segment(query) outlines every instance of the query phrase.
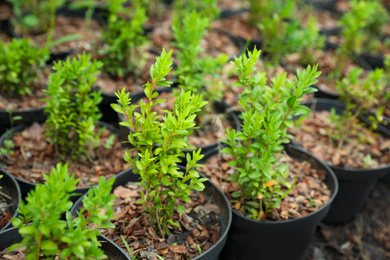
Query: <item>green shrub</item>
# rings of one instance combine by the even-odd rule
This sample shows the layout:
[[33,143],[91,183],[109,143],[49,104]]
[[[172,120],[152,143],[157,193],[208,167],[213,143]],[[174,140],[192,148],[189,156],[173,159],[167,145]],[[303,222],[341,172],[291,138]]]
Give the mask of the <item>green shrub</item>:
[[243,87],[244,91],[240,97],[239,103],[242,109],[243,124],[240,133],[226,128],[228,140],[221,140],[229,146],[225,148],[221,152],[235,157],[228,164],[236,168],[234,174],[227,179],[239,185],[240,190],[232,194],[240,206],[240,212],[250,218],[261,220],[267,213],[280,206],[281,201],[288,193],[294,184],[285,192],[280,189],[288,174],[288,166],[279,162],[281,156],[277,155],[283,150],[283,143],[288,143],[291,136],[287,133],[287,129],[294,126],[293,116],[309,115],[311,109],[299,104],[303,95],[316,90],[310,86],[315,83],[319,73],[315,65],[312,69],[309,65],[306,70],[298,71],[295,81],[287,79],[285,74],[279,74],[271,79],[272,85],[268,87],[266,74],[259,73],[252,75],[255,70],[254,66],[258,61],[260,53],[256,48],[251,52],[236,59],[233,63],[239,76],[239,81],[233,85]]
[[90,56],[85,54],[79,55],[75,58],[64,61],[60,61],[53,66],[55,73],[51,74],[49,78],[48,88],[46,90],[48,98],[46,98],[47,106],[45,112],[48,116],[46,122],[47,128],[45,133],[45,137],[49,137],[58,155],[62,157],[68,156],[74,159],[84,159],[88,157],[88,146],[94,147],[99,143],[99,138],[95,131],[98,121],[101,116],[98,106],[102,99],[101,92],[96,92],[91,89],[96,80],[95,74],[99,73],[102,63],[95,60],[91,63]]
[[107,28],[103,30],[101,39],[108,45],[97,52],[103,56],[102,61],[104,65],[103,70],[109,74],[112,78],[119,79],[127,76],[130,74],[138,75],[142,66],[140,66],[141,62],[144,58],[143,50],[140,50],[140,47],[146,44],[146,37],[144,33],[143,25],[147,19],[144,8],[139,7],[135,5],[131,8],[125,7],[124,4],[125,0],[108,0],[108,6],[109,16]]
[[14,23],[16,27],[18,27],[21,32],[25,32],[35,34],[44,32],[48,31],[51,23],[52,16],[58,8],[62,7],[66,2],[66,0],[8,0],[8,2],[12,3],[15,17]]
[[[51,171],[50,175],[43,174],[46,181],[45,184],[37,184],[35,190],[33,190],[26,196],[26,202],[20,201],[19,216],[12,219],[12,224],[19,228],[19,232],[23,238],[22,242],[13,245],[9,248],[9,252],[17,248],[25,246],[26,259],[55,259],[54,257],[59,254],[62,259],[102,259],[107,257],[100,248],[101,244],[98,240],[99,228],[112,228],[115,226],[107,220],[113,219],[113,208],[115,195],[110,195],[112,185],[115,179],[111,179],[105,182],[103,177],[100,178],[99,185],[89,190],[88,195],[83,198],[83,207],[79,212],[77,218],[73,219],[69,211],[72,206],[72,202],[69,199],[72,194],[78,181],[74,179],[74,174],[71,176],[68,172],[67,164],[63,165],[57,164],[56,168]],[[61,219],[63,214],[66,214],[66,221]],[[94,224],[92,228],[88,228],[92,223]],[[106,209],[105,213],[101,213]]]
[[49,54],[49,50],[31,46],[31,42],[26,39],[13,39],[11,43],[5,44],[4,42],[0,42],[0,94],[1,94],[7,97],[18,97],[31,94],[34,88],[34,84],[38,75],[42,70],[45,64]]
[[[157,98],[158,94],[155,90],[157,86],[168,86],[172,83],[165,80],[165,78],[171,69],[172,62],[170,58],[172,51],[167,53],[163,50],[160,57],[157,57],[156,62],[150,69],[150,74],[152,81],[145,84],[145,94],[148,100],[146,104],[142,99],[140,105],[130,105],[129,93],[122,91],[117,93],[119,104],[112,104],[113,109],[119,113],[126,115],[128,120],[120,124],[135,130],[129,133],[128,140],[135,148],[131,149],[138,151],[139,158],[131,157],[128,151],[124,160],[132,163],[135,172],[141,176],[141,183],[145,190],[141,196],[141,201],[149,215],[153,218],[153,224],[157,225],[159,234],[163,237],[170,232],[167,225],[180,227],[179,223],[173,222],[172,217],[175,209],[180,213],[186,213],[183,205],[176,205],[177,199],[186,202],[190,202],[189,195],[192,189],[200,191],[204,189],[205,178],[199,178],[199,174],[192,168],[200,166],[196,162],[204,156],[198,151],[193,153],[192,158],[188,153],[186,169],[183,173],[177,166],[184,154],[182,149],[195,149],[188,142],[188,136],[195,126],[196,113],[206,104],[199,95],[194,95],[189,92],[182,91],[175,102],[173,111],[165,111],[166,115],[162,117],[162,121],[158,120],[161,116],[152,111],[153,106],[166,100]],[[134,112],[135,108],[140,108],[140,112]]]
[[174,73],[178,78],[179,87],[183,90],[199,94],[203,91],[206,91],[205,98],[208,102],[220,101],[222,97],[223,86],[218,82],[219,72],[224,64],[228,61],[228,57],[226,54],[222,54],[218,57],[200,57],[204,50],[200,45],[201,40],[207,32],[210,25],[210,20],[194,12],[187,14],[181,21],[178,16],[174,15],[172,29],[175,40],[172,45],[178,48],[177,54],[178,66]]

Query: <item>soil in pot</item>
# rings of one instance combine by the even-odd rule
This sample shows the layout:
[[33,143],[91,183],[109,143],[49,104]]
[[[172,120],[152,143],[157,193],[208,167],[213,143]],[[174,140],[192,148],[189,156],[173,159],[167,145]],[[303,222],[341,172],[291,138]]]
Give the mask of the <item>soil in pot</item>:
[[[341,150],[337,148],[338,141],[334,139],[334,123],[330,120],[331,113],[328,111],[315,111],[302,122],[301,128],[290,129],[290,133],[294,135],[294,140],[318,158],[331,164],[347,168],[353,168],[357,169],[368,168],[374,168],[390,163],[390,155],[389,153],[390,139],[372,131],[365,127],[361,127],[358,131],[349,131],[348,141]],[[372,162],[366,158],[369,154],[371,156]]]
[[257,39],[261,38],[260,32],[258,28],[253,26],[249,25],[247,21],[248,21],[249,13],[247,12],[242,12],[244,13],[239,13],[226,19],[216,20],[212,22],[212,27],[215,28],[228,32],[243,39]]
[[[315,211],[327,203],[330,199],[331,193],[324,182],[327,173],[323,170],[317,170],[312,168],[310,163],[301,162],[286,155],[280,161],[280,163],[286,163],[290,171],[287,181],[291,185],[298,175],[298,182],[291,191],[283,200],[279,209],[275,209],[271,212],[267,213],[263,221],[275,221],[293,219],[308,215],[310,213]],[[232,194],[239,189],[238,185],[226,179],[235,171],[234,167],[229,167],[228,162],[234,157],[224,154],[217,154],[209,158],[203,163],[205,167],[196,169],[201,173],[208,177],[214,183],[227,195],[230,201],[234,201]],[[231,207],[239,213],[247,214],[241,211],[241,202],[234,202]],[[284,186],[285,190],[287,190],[287,186]]]
[[181,228],[172,228],[171,233],[167,238],[162,237],[157,234],[151,222],[151,219],[147,217],[145,212],[143,212],[144,206],[137,203],[141,196],[142,187],[138,185],[125,184],[127,185],[117,187],[113,193],[118,196],[115,201],[114,210],[117,213],[113,222],[116,227],[114,230],[103,230],[102,234],[115,241],[121,248],[126,249],[121,239],[117,239],[122,235],[128,241],[131,249],[135,256],[149,259],[155,254],[161,255],[166,259],[192,259],[199,255],[199,252],[205,252],[213,246],[218,241],[220,234],[220,225],[219,220],[220,208],[214,203],[209,202],[203,193],[190,193],[191,203],[182,204],[186,207],[186,214],[182,214],[176,213],[172,220],[181,224]]
[[[118,101],[114,93],[125,88],[127,92],[134,93],[143,92],[144,88],[142,87],[145,82],[150,81],[150,67],[155,63],[156,59],[156,55],[148,50],[151,47],[146,46],[141,49],[141,53],[145,53],[145,59],[144,64],[138,63],[136,66],[137,73],[133,75],[129,75],[125,77],[121,78],[113,78],[108,75],[104,72],[99,75],[95,84],[95,87],[102,90],[102,95],[104,99],[102,102],[105,102],[106,97],[110,103]],[[169,76],[168,80],[172,78]],[[99,56],[95,57],[99,59]]]
[[[239,39],[233,37],[227,33],[219,30],[210,29],[203,38],[200,42],[200,46],[205,50],[202,52],[201,57],[217,57],[222,54],[226,54],[230,57],[239,56],[243,50],[243,42]],[[173,50],[172,56],[175,57],[176,47],[173,47],[171,43],[175,40],[172,33],[170,24],[166,24],[165,26],[158,27],[151,33],[150,38],[154,46],[160,53],[163,48],[166,50]],[[231,32],[228,29],[227,32]]]
[[338,179],[340,187],[337,195],[328,214],[324,220],[325,223],[339,225],[351,220],[359,211],[372,188],[379,178],[390,172],[390,156],[388,151],[390,143],[388,136],[381,135],[375,132],[369,131],[363,124],[358,128],[349,127],[348,130],[343,130],[343,132],[348,133],[345,143],[341,148],[337,148],[339,140],[332,139],[336,133],[331,130],[333,126],[329,118],[329,110],[335,107],[336,113],[341,114],[345,108],[345,104],[331,100],[323,99],[318,99],[304,104],[316,110],[312,115],[303,121],[301,129],[296,128],[290,132],[295,136],[294,140],[314,155],[328,163],[335,173]]
[[[59,44],[51,48],[52,52],[57,53],[75,51],[80,51],[84,50],[88,52],[92,50],[92,43],[100,39],[101,23],[97,20],[91,19],[89,26],[87,26],[85,19],[77,10],[73,16],[71,10],[65,10],[62,15],[60,11],[60,13],[56,15],[55,27],[54,28],[52,41],[55,41],[67,35],[74,34],[78,34],[82,36],[78,39]],[[16,33],[24,37],[32,40],[34,44],[41,47],[45,47],[47,39],[48,33],[46,33],[35,35],[26,34],[22,32],[16,31]]]
[[[8,172],[19,178],[32,183],[43,183],[42,173],[48,174],[51,170],[60,160],[56,154],[54,148],[49,139],[43,136],[46,126],[35,123],[32,126],[14,134],[12,140],[15,146],[10,153],[8,157],[3,157],[0,162],[2,167]],[[112,147],[108,148],[105,147],[107,138],[114,132],[106,128],[100,136],[99,145],[94,149],[90,146],[90,161],[88,160],[77,162],[68,158],[69,168],[69,173],[75,173],[76,177],[81,179],[78,183],[78,188],[93,186],[97,184],[100,176],[102,175],[106,178],[112,177],[116,174],[128,168],[129,165],[122,160],[125,150],[119,141],[117,136],[115,136]]]

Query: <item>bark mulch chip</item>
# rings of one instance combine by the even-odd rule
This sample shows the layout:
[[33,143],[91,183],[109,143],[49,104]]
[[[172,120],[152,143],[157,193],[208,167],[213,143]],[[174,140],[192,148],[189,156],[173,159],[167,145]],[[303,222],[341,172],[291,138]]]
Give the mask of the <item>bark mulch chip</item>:
[[[349,168],[376,168],[390,163],[390,155],[389,151],[390,143],[390,138],[387,138],[362,126],[359,130],[354,131],[352,130],[348,131],[348,141],[343,145],[342,149],[337,149],[337,141],[332,141],[332,130],[334,127],[330,119],[330,112],[326,111],[321,111],[313,113],[303,121],[300,128],[290,129],[290,133],[294,135],[294,140],[304,147],[308,151],[320,159],[334,165]],[[371,155],[373,163],[368,163],[365,159],[367,155]]]
[[[282,200],[280,208],[266,214],[264,221],[273,221],[293,219],[306,215],[318,209],[324,205],[329,201],[331,194],[324,182],[326,175],[326,171],[312,169],[310,163],[300,162],[285,155],[280,162],[288,165],[290,170],[287,182],[292,184],[298,174],[298,181],[287,196]],[[229,199],[232,199],[232,193],[239,190],[238,185],[226,179],[233,174],[235,169],[227,164],[233,157],[222,154],[210,158],[204,163],[205,167],[198,168],[198,171],[210,178],[212,182],[216,184],[227,195]],[[239,202],[232,204],[232,207],[239,212],[242,210]],[[289,189],[283,185],[282,190]]]
[[[61,159],[56,155],[54,148],[49,139],[43,136],[46,126],[35,123],[32,126],[13,136],[12,140],[15,146],[9,156],[1,159],[1,163],[5,170],[9,172],[15,176],[30,182],[37,183],[44,183],[42,173],[49,174],[50,172]],[[69,173],[75,173],[76,178],[81,178],[78,183],[78,187],[86,187],[96,185],[101,175],[107,179],[128,168],[129,164],[124,161],[125,150],[116,135],[113,145],[111,149],[105,148],[106,140],[111,134],[111,131],[107,129],[101,134],[98,146],[95,148],[90,147],[90,155],[91,161],[83,161],[77,162],[68,158],[69,168]]]
[[175,213],[172,220],[180,224],[180,229],[175,227],[170,227],[171,234],[166,237],[161,237],[151,223],[151,219],[144,211],[145,205],[136,202],[140,200],[142,187],[138,184],[128,184],[117,187],[113,193],[117,196],[114,205],[115,218],[112,222],[117,227],[113,229],[102,230],[102,234],[113,240],[118,245],[127,251],[120,237],[122,235],[128,243],[133,254],[141,259],[150,259],[157,260],[157,255],[163,256],[166,260],[173,259],[177,260],[191,259],[199,255],[199,251],[203,252],[207,251],[210,247],[218,241],[220,230],[219,218],[220,208],[215,204],[209,201],[204,194],[197,192],[190,193],[191,203],[178,202],[186,207],[186,214]]

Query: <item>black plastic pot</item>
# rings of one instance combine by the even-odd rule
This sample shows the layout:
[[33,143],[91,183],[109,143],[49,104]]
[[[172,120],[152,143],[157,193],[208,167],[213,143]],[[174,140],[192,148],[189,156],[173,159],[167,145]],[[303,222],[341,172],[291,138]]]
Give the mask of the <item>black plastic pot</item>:
[[[0,175],[2,175],[2,177],[0,180],[0,191],[5,194],[9,196],[10,196],[11,200],[7,200],[7,204],[12,204],[9,208],[9,212],[11,213],[13,217],[17,217],[17,213],[21,199],[21,193],[20,188],[17,182],[14,177],[10,174],[4,171],[0,170]],[[0,231],[5,230],[10,227],[11,227],[11,221],[10,221],[0,229]]]
[[384,68],[384,57],[383,55],[368,53],[363,53],[365,54],[361,54],[360,57],[373,68]]
[[[101,235],[100,234],[98,238],[100,242],[101,240],[101,248],[108,257],[108,259],[119,260],[131,260],[131,259],[123,250],[110,240],[105,237],[106,236]],[[16,243],[20,243],[23,239],[21,235],[19,234],[18,230],[19,229],[15,227],[11,228],[11,229],[0,232],[0,250],[3,250],[7,248]]]
[[[389,173],[390,173],[390,163],[387,165],[372,169],[361,169],[345,168],[328,164],[329,166],[335,173],[339,182],[339,191],[328,214],[323,221],[324,223],[331,224],[343,224],[350,220],[352,220],[362,207],[370,191],[379,178]],[[324,110],[329,111],[334,107],[337,114],[341,114],[345,108],[345,104],[336,100],[324,99],[314,99],[301,103],[310,108],[314,107],[315,111],[320,111]],[[390,136],[384,128],[379,125],[378,128],[378,132],[385,135]],[[368,122],[368,119],[361,115],[358,118],[364,122]]]
[[[15,180],[16,180],[20,187],[21,194],[21,198],[24,199],[30,191],[35,189],[36,185],[36,184],[25,180],[18,177],[14,176]],[[70,199],[74,203],[78,198],[89,190],[92,186],[88,186],[90,187],[75,188],[77,189],[73,192],[78,194],[80,195],[71,196]],[[12,135],[13,135],[20,132],[22,132],[25,128],[24,124],[19,126],[12,129],[11,130]],[[119,130],[109,125],[102,122],[98,122],[100,126],[104,126],[111,130],[113,132],[118,134]],[[8,134],[6,133],[0,137],[0,147],[2,147],[4,143],[4,140],[8,138]],[[0,162],[0,170],[8,173],[8,174],[12,175],[4,169],[3,165]],[[129,170],[124,170],[126,171],[122,171],[122,172],[126,172]]]
[[14,119],[13,126],[24,125],[28,126],[35,122],[43,123],[46,119],[46,115],[44,113],[44,107],[40,107],[42,108],[34,108],[28,109],[14,110],[11,114],[7,111],[3,109],[0,109],[0,134],[2,134],[7,130],[11,128],[11,122],[10,118],[18,116],[21,119],[15,120]]
[[[220,259],[229,260],[260,259],[271,260],[278,259],[282,260],[286,259],[290,260],[303,259],[313,236],[318,223],[325,217],[338,190],[338,185],[336,177],[331,169],[325,164],[313,156],[302,149],[293,145],[285,145],[285,150],[291,157],[310,162],[313,168],[327,171],[326,183],[332,194],[330,201],[318,210],[300,218],[276,222],[256,221],[245,217],[233,210],[233,219],[232,224],[225,247],[222,252]],[[216,154],[211,152],[205,155],[204,161]]]
[[[215,102],[214,105],[214,109],[219,113],[224,113],[228,114],[230,123],[233,128],[237,131],[241,130],[241,125],[240,120],[234,110],[231,109],[226,103],[222,102]],[[202,155],[209,151],[216,149],[223,144],[219,142],[216,142],[211,144],[202,146],[196,147],[196,150],[202,149]],[[125,141],[127,140],[129,131],[132,131],[128,128],[123,126],[119,126],[120,135],[120,139]],[[136,102],[142,98],[146,95],[142,92],[135,96],[132,102]],[[172,92],[172,88],[165,88],[155,89],[159,93],[168,92]],[[193,149],[183,149],[184,153],[191,153],[192,155]],[[183,161],[179,164],[186,164],[186,155],[182,159]],[[123,115],[119,114],[118,116],[120,122],[123,121]]]
[[[230,229],[232,219],[232,215],[230,205],[226,197],[220,189],[210,181],[204,182],[205,188],[203,192],[206,198],[206,200],[210,200],[216,203],[220,208],[220,236],[218,241],[208,250],[197,257],[192,260],[217,260],[223,258],[219,258],[219,255],[225,245],[229,229]],[[113,189],[121,185],[124,185],[129,182],[135,182],[139,181],[139,175],[134,175],[131,168],[129,172],[123,172],[117,175],[115,181],[113,185]],[[76,201],[71,210],[72,216],[77,216],[77,210],[82,206],[82,202],[83,196]],[[186,169],[181,166],[181,171]]]

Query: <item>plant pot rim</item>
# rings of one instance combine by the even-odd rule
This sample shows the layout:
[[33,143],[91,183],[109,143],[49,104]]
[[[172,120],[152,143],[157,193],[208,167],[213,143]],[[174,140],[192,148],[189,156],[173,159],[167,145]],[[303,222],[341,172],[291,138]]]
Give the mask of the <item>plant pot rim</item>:
[[[295,223],[304,221],[309,218],[318,214],[329,205],[333,202],[338,192],[339,188],[338,181],[336,175],[329,165],[327,164],[302,148],[293,144],[289,143],[290,144],[284,144],[285,148],[284,150],[289,149],[294,149],[312,158],[318,162],[327,172],[327,179],[330,175],[334,182],[334,189],[330,197],[329,201],[320,208],[315,211],[308,214],[304,216],[298,218],[285,220],[275,221],[264,221],[254,220],[247,217],[239,213],[232,208],[232,210],[237,217],[248,222],[258,225],[276,226],[279,225],[288,225],[293,222]],[[212,156],[218,154],[218,150],[212,150],[205,154],[204,158],[202,159],[200,163],[206,160]],[[230,200],[229,203],[230,206]]]
[[[16,199],[17,203],[15,211],[12,216],[12,218],[16,217],[18,215],[18,211],[20,206],[21,198],[22,200],[21,190],[19,185],[14,176],[6,171],[0,167],[0,175],[3,175],[3,179],[5,174],[11,181],[14,185],[16,189],[17,197]],[[11,225],[11,219],[9,222],[0,229],[0,233],[3,231],[8,230]],[[1,187],[0,189],[1,191]]]
[[[228,236],[228,233],[232,223],[232,220],[233,216],[229,200],[219,187],[214,184],[211,180],[209,180],[209,179],[205,182],[212,186],[215,190],[219,192],[222,197],[222,200],[225,205],[223,206],[227,206],[227,213],[228,217],[226,223],[226,227],[224,231],[219,237],[218,241],[214,244],[206,251],[194,258],[192,258],[192,260],[196,260],[206,256],[206,254],[211,254],[210,252],[214,249],[220,246],[220,243],[225,243]],[[116,178],[116,181],[114,182],[112,190],[116,187],[124,184],[120,184],[116,185],[118,178],[122,178],[124,174],[125,175],[130,174],[136,175],[132,172],[133,168],[132,167],[128,169],[129,173],[126,172],[122,172],[116,176],[111,178]],[[86,194],[84,194],[74,203],[70,211],[70,213],[74,216],[77,211],[76,206],[82,205],[82,200],[85,195],[86,197]],[[183,169],[181,170],[185,170],[184,166],[178,164],[177,167]],[[204,177],[202,174],[200,177]]]
[[[340,171],[345,171],[344,175],[345,174],[352,174],[356,175],[357,174],[366,175],[366,171],[368,170],[373,172],[377,172],[386,170],[390,171],[390,162],[387,164],[374,168],[366,168],[362,169],[358,168],[352,168],[339,166],[330,164],[321,160],[321,161],[330,166],[330,168],[333,168]],[[326,98],[313,98],[302,102],[302,105],[304,105],[310,108],[311,108],[311,104],[316,104],[320,103],[327,104],[331,104],[345,108],[346,104],[345,103],[338,100]],[[378,124],[378,129],[381,135],[388,135],[386,130],[384,129],[379,125]],[[296,143],[296,147],[297,146],[304,150],[304,149],[299,146]],[[366,122],[362,121],[362,123],[366,124]],[[321,159],[316,158],[319,160]],[[349,172],[351,173],[346,173]]]

